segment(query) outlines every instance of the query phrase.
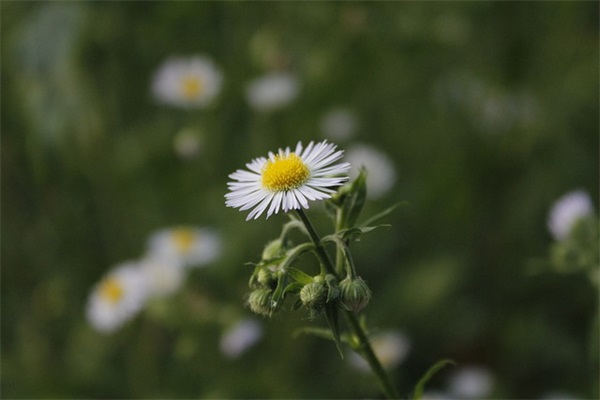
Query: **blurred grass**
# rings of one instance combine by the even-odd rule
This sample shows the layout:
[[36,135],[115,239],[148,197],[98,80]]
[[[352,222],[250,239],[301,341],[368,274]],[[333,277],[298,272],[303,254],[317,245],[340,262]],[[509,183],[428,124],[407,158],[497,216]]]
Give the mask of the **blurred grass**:
[[[593,315],[597,315],[597,292],[582,276],[526,275],[526,262],[546,255],[550,241],[545,225],[546,213],[556,197],[578,186],[589,191],[598,206],[598,90],[598,4],[594,2],[370,2],[252,3],[188,2],[5,2],[1,3],[2,85],[2,396],[6,398],[128,398],[377,397],[376,383],[340,363],[333,344],[306,337],[291,339],[292,330],[307,323],[303,314],[286,314],[266,322],[266,338],[239,361],[226,360],[217,349],[221,325],[206,315],[212,307],[241,315],[249,270],[243,263],[258,259],[265,239],[276,236],[284,216],[244,223],[244,215],[223,205],[227,174],[267,151],[320,137],[318,124],[325,111],[340,104],[356,110],[361,126],[355,139],[380,147],[395,160],[398,179],[392,193],[366,207],[371,214],[401,199],[411,203],[389,217],[392,229],[371,233],[355,246],[359,269],[376,294],[366,314],[374,327],[403,329],[413,341],[410,357],[393,374],[406,395],[424,371],[440,358],[487,365],[496,374],[496,398],[539,398],[549,391],[562,390],[583,398],[598,398],[598,357],[588,350]],[[182,294],[173,299],[168,320],[144,314],[112,336],[101,336],[88,327],[84,317],[88,291],[112,264],[140,256],[150,231],[178,223],[216,226],[225,237],[223,258],[213,266],[195,272]],[[184,111],[155,105],[149,89],[153,72],[167,56],[208,53],[223,70],[225,84],[217,102],[205,111]],[[244,101],[244,86],[250,79],[281,65],[297,73],[303,86],[294,105],[268,115],[255,114]],[[173,136],[184,127],[202,132],[204,148],[198,158],[183,162],[172,151]],[[435,388],[444,388],[444,371],[430,383]]]

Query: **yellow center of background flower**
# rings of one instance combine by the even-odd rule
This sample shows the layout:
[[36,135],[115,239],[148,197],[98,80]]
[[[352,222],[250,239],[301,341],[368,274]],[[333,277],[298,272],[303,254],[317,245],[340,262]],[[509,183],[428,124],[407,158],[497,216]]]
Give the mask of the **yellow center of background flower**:
[[277,192],[290,190],[298,187],[304,183],[310,175],[310,171],[300,157],[293,153],[288,156],[283,156],[277,155],[274,160],[268,160],[262,172],[262,183],[263,187],[271,191]]
[[100,296],[112,304],[117,303],[123,296],[124,291],[122,286],[119,281],[115,278],[107,278],[102,284],[100,288]]
[[193,244],[196,239],[196,232],[190,229],[183,228],[179,228],[172,231],[172,240],[175,246],[179,252],[183,253],[187,253],[191,248]]
[[197,97],[201,92],[203,88],[203,84],[202,80],[195,76],[188,76],[183,79],[181,83],[181,88],[183,96],[187,99],[191,99]]

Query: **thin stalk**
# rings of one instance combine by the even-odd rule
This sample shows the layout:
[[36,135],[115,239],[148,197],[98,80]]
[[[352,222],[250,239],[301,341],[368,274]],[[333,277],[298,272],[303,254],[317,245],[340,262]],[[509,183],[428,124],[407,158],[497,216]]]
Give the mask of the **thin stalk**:
[[[343,309],[345,317],[354,335],[358,341],[357,350],[364,356],[373,372],[377,377],[387,398],[392,399],[398,399],[400,397],[395,387],[374,352],[367,337],[354,312]],[[334,266],[322,245],[319,235],[318,235],[302,209],[296,209],[297,213],[304,224],[311,239],[315,246],[317,254],[328,272],[339,278],[335,270]]]

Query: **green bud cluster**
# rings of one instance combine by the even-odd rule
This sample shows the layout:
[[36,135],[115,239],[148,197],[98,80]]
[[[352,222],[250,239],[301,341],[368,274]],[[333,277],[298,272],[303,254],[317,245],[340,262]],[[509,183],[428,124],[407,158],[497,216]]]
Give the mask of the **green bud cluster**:
[[369,302],[371,298],[371,292],[365,281],[359,277],[355,278],[347,277],[339,283],[340,294],[340,303],[348,310],[358,312],[362,310]]
[[255,313],[265,316],[270,316],[272,313],[272,300],[273,290],[266,288],[258,288],[250,293],[248,300],[248,304],[251,310]]
[[278,258],[284,255],[285,249],[283,243],[281,239],[275,239],[267,244],[263,250],[262,255],[262,260],[270,260]]
[[325,304],[327,300],[328,289],[324,283],[320,281],[314,281],[303,286],[299,294],[302,305],[306,307],[311,310],[318,311],[322,309]]

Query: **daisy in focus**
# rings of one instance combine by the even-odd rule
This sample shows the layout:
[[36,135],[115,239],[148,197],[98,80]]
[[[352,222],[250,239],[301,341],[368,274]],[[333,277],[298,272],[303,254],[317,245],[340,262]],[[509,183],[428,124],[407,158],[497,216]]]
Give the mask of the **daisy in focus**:
[[344,175],[350,168],[350,163],[332,164],[342,158],[344,152],[336,149],[336,145],[324,141],[316,144],[311,141],[305,149],[300,141],[293,152],[288,148],[279,150],[277,154],[269,152],[268,158],[262,157],[257,158],[246,164],[247,170],[238,170],[228,176],[235,182],[228,182],[229,193],[225,195],[227,207],[238,208],[242,211],[252,209],[246,220],[258,218],[267,210],[267,218],[273,214],[277,214],[281,208],[284,212],[295,209],[309,209],[309,201],[327,199],[335,192],[334,188],[343,184],[349,178]]
[[219,257],[221,253],[221,240],[219,236],[216,232],[209,228],[191,227],[178,227],[159,230],[153,233],[148,240],[148,257],[164,260],[169,258],[181,263],[184,266],[203,266],[213,261]]
[[148,286],[145,276],[136,262],[128,262],[120,265],[107,274],[96,286],[93,290],[88,301],[87,312],[87,317],[90,324],[99,331],[104,332],[111,332],[115,330],[141,310],[145,303],[148,292]]
[[164,62],[154,75],[152,90],[156,101],[178,107],[191,108],[204,107],[208,105],[216,96],[219,92],[222,84],[222,74],[215,65],[209,58],[202,56],[195,56],[188,58],[171,58]]

